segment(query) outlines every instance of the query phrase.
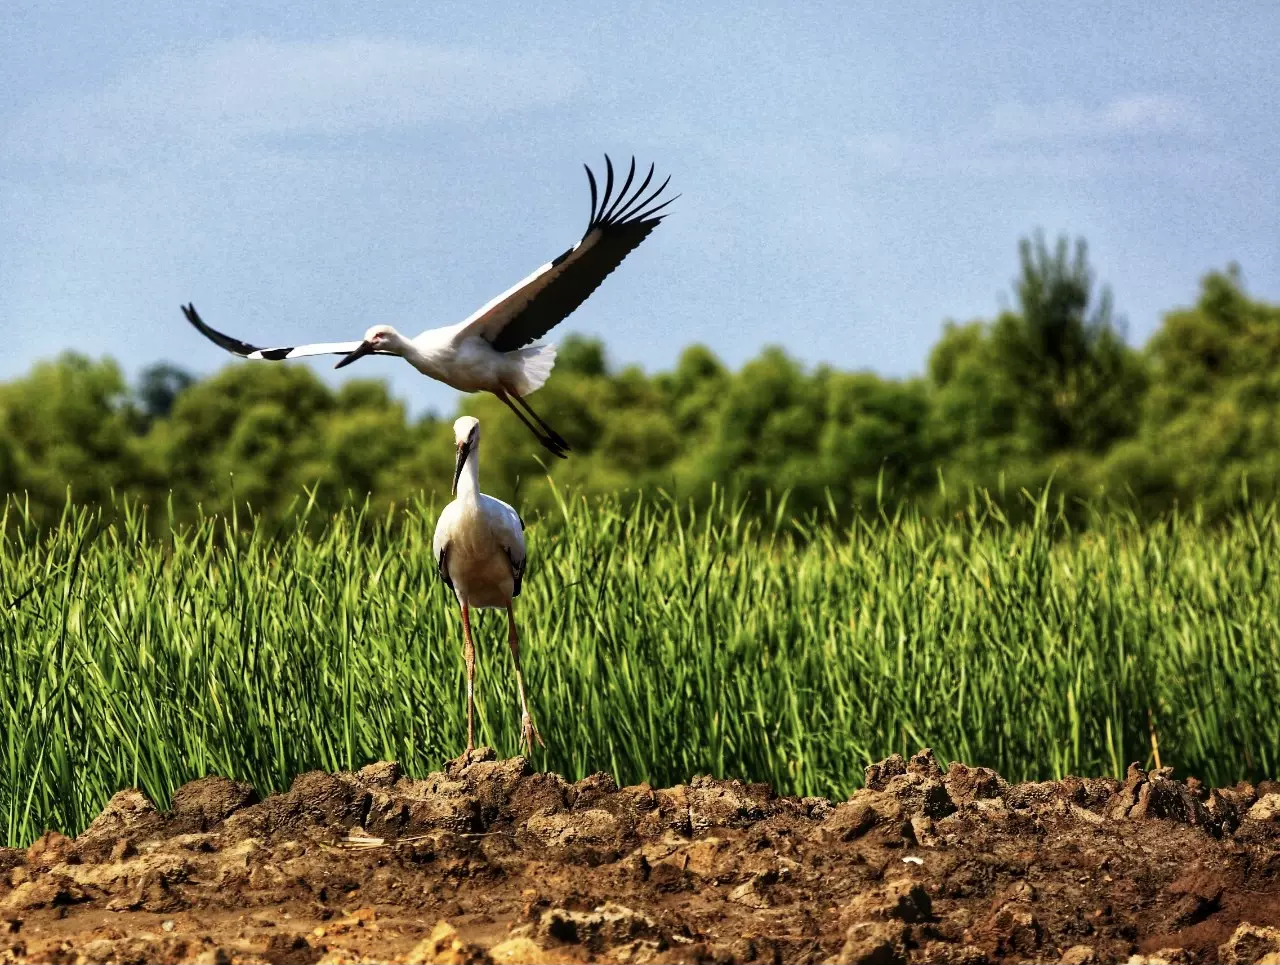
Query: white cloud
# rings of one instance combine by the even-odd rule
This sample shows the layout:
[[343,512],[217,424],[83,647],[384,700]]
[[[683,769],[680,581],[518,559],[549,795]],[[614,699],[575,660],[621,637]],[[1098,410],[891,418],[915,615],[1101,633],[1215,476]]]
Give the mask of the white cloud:
[[1114,99],[1103,105],[1089,106],[1073,100],[1061,100],[1038,104],[1028,104],[1017,101],[1001,104],[991,110],[975,132],[981,139],[999,143],[1096,140],[1119,136],[1138,136],[1165,133],[1188,132],[1195,128],[1196,114],[1187,104],[1163,95],[1135,94]]
[[21,158],[124,162],[148,149],[196,145],[233,145],[257,138],[282,135],[332,136],[417,128],[434,122],[475,121],[558,103],[585,84],[584,74],[576,65],[527,54],[498,55],[478,50],[363,37],[351,37],[330,41],[286,42],[254,38],[227,41],[183,54],[170,54],[136,66],[94,93],[72,98],[51,98],[26,107],[0,144],[2,152]]
[[1170,167],[1172,172],[1230,163],[1226,155],[1198,143],[1199,115],[1190,105],[1164,95],[1132,94],[1090,107],[1072,99],[1035,104],[1013,101],[998,105],[970,125],[924,137],[910,137],[894,132],[876,132],[854,139],[850,147],[872,166],[899,174],[918,176],[957,174],[979,177],[1006,177],[1020,174],[1058,179],[1089,178],[1105,171],[1144,168]]
[[1190,107],[1177,100],[1159,95],[1134,95],[1113,101],[1107,109],[1107,120],[1115,129],[1132,130],[1161,131],[1179,129],[1189,130],[1197,126],[1198,117]]

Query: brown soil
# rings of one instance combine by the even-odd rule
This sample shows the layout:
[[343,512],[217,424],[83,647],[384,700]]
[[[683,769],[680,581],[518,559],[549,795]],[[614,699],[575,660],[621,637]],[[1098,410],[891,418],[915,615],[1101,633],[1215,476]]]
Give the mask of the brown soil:
[[927,750],[907,761],[896,756],[868,769],[868,786],[845,803],[778,797],[766,786],[700,778],[672,789],[618,788],[603,774],[573,784],[483,751],[419,782],[403,777],[394,763],[374,764],[355,773],[302,775],[288,792],[259,801],[251,788],[215,776],[184,786],[164,814],[136,791],[121,792],[78,840],[50,832],[26,850],[0,850],[0,961],[225,962],[908,962],[1279,961],[1280,891],[1280,783],[1215,791],[1132,766],[1127,781],[1077,779],[1010,786],[992,771],[953,764],[945,772]]

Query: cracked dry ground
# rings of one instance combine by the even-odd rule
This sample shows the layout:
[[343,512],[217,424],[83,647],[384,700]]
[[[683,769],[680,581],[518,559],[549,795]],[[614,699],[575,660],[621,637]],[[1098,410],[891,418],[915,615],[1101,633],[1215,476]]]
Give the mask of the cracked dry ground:
[[352,773],[302,775],[288,792],[259,801],[251,787],[215,777],[187,784],[163,813],[136,791],[120,792],[79,839],[48,832],[27,850],[0,850],[0,961],[395,962],[908,962],[1059,961],[1280,962],[1280,884],[1280,783],[1215,790],[1131,766],[1127,781],[1077,779],[1010,786],[992,771],[955,764],[944,770],[927,750],[907,761],[895,756],[867,769],[867,786],[845,803],[778,797],[766,786],[703,778],[670,789],[618,788],[603,774],[570,785],[555,774],[532,773],[523,757],[497,762],[489,751],[415,782],[387,762]]

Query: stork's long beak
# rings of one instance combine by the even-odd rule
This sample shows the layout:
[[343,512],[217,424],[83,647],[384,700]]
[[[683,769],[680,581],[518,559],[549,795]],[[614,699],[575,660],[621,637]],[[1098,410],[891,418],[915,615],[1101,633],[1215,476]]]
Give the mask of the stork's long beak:
[[469,439],[468,441],[457,444],[456,460],[455,469],[451,491],[451,495],[456,497],[457,493],[457,486],[467,458],[471,449]]
[[358,359],[374,352],[375,348],[374,344],[369,341],[364,341],[359,347],[343,358],[335,365],[335,369],[339,369],[350,364]]

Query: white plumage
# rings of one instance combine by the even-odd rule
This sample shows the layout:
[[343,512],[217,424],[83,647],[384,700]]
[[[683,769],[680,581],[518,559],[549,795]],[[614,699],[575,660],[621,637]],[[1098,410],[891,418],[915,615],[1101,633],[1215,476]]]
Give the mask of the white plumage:
[[624,184],[614,197],[614,170],[606,154],[607,177],[603,198],[599,198],[594,174],[586,168],[591,191],[591,215],[586,231],[576,244],[485,305],[459,324],[426,330],[414,338],[405,337],[389,325],[375,325],[358,341],[266,348],[247,343],[208,327],[191,304],[182,307],[188,321],[215,344],[246,359],[278,361],[327,354],[344,355],[337,368],[370,354],[399,355],[424,374],[464,392],[489,391],[504,401],[550,452],[562,457],[570,448],[563,438],[533,411],[524,398],[545,384],[555,363],[555,346],[532,344],[575,310],[663,219],[658,213],[676,198],[656,203],[670,179],[646,196],[654,171],[653,165],[639,187],[628,195],[636,173],[634,157]]
[[[503,608],[520,593],[518,574],[522,576],[526,551],[521,518],[509,504],[483,493],[476,493],[473,499],[465,483],[460,483],[457,496],[442,512],[436,527],[433,543],[434,555],[442,576],[446,576],[460,603],[475,608]],[[447,568],[444,559],[446,546],[448,551]],[[475,459],[473,449],[469,459]]]
[[519,646],[512,603],[521,591],[526,558],[524,526],[519,515],[509,504],[480,492],[478,476],[479,421],[472,417],[462,417],[455,422],[456,457],[453,489],[454,499],[440,514],[433,537],[433,553],[440,576],[453,591],[461,607],[467,680],[468,753],[474,748],[474,696],[475,652],[469,612],[474,608],[504,608],[508,616],[508,641],[513,656],[522,714],[522,738],[527,751],[534,743],[543,744],[528,707],[519,655]]

